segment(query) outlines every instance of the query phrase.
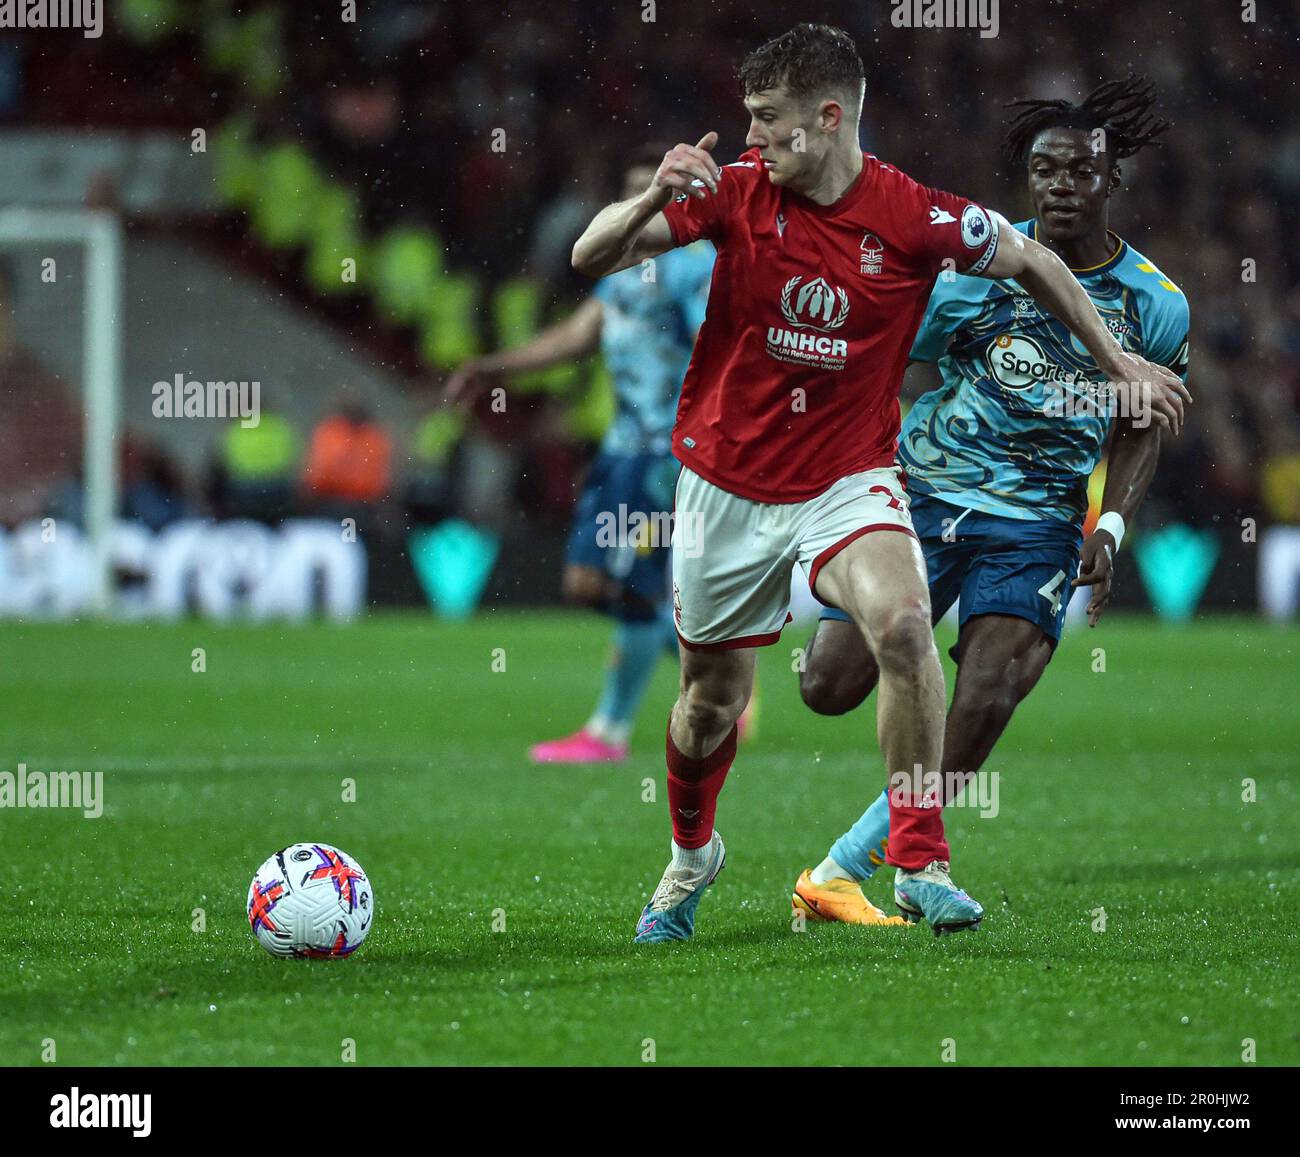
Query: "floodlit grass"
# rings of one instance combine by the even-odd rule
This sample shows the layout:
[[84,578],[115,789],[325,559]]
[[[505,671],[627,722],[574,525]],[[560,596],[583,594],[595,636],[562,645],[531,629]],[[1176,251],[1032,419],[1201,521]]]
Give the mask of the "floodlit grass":
[[[62,1064],[335,1064],[349,1038],[361,1064],[639,1064],[648,1038],[661,1064],[937,1064],[949,1039],[959,1064],[1237,1065],[1249,1037],[1262,1065],[1300,1064],[1300,770],[1300,632],[1227,619],[1176,629],[1118,616],[1068,637],[986,768],[1001,775],[998,817],[949,809],[955,878],[989,910],[982,931],[936,939],[925,929],[791,928],[789,889],[883,784],[871,709],[827,721],[799,703],[789,653],[807,634],[793,629],[762,657],[761,736],[742,751],[719,805],[730,864],[701,906],[694,941],[634,948],[631,929],[667,858],[661,733],[676,673],[663,664],[624,767],[530,767],[526,745],[574,729],[596,696],[608,630],[581,615],[493,614],[460,626],[395,615],[348,627],[0,626],[0,771],[103,771],[104,815],[0,808],[0,1061],[36,1065],[49,1037]],[[337,844],[362,862],[374,883],[378,914],[370,940],[348,961],[285,962],[266,955],[250,936],[243,904],[251,872],[277,847],[313,838]],[[867,894],[887,907],[891,881],[882,872]],[[191,671],[193,648],[206,649],[206,673]],[[356,780],[356,803],[342,803],[344,778]],[[1242,802],[1244,779],[1255,780],[1258,802]],[[492,671],[493,648],[505,648],[506,671]],[[1093,647],[1105,647],[1105,673],[1094,672]]]

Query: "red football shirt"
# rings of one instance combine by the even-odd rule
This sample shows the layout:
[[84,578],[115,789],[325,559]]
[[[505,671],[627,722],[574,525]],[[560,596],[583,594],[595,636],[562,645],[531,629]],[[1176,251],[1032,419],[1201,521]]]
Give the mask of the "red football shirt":
[[678,246],[707,237],[718,250],[707,309],[683,385],[673,440],[676,458],[705,479],[730,492],[756,501],[784,503],[814,498],[843,476],[893,463],[900,420],[898,394],[910,350],[937,275],[945,269],[978,274],[992,259],[998,238],[994,219],[981,207],[959,196],[925,187],[866,153],[858,179],[836,203],[825,207],[770,182],[756,148],[723,169],[717,192],[702,199],[680,195],[663,210]]

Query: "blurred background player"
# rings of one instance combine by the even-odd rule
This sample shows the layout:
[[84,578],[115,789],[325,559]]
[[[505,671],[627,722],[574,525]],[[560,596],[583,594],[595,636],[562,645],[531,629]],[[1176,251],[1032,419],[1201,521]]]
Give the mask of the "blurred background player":
[[[636,713],[662,654],[677,651],[668,588],[666,541],[640,533],[618,534],[638,512],[647,518],[646,528],[666,526],[679,466],[671,451],[671,433],[681,386],[704,313],[714,259],[713,246],[701,241],[602,279],[589,298],[565,320],[542,331],[522,346],[466,362],[447,383],[450,396],[457,400],[478,389],[493,375],[528,372],[583,358],[600,349],[613,380],[617,411],[588,474],[576,509],[566,555],[563,590],[568,601],[610,614],[617,621],[614,651],[594,713],[577,733],[534,745],[529,754],[535,762],[593,763],[623,761]],[[639,150],[624,174],[622,198],[638,195],[649,183],[668,148],[648,145]]]
[[[1019,704],[1038,682],[1059,640],[1072,587],[1091,586],[1088,620],[1095,627],[1110,596],[1113,559],[1155,473],[1162,437],[1147,397],[1119,397],[1099,522],[1080,550],[1088,480],[1099,460],[1111,423],[1105,400],[1092,393],[1105,378],[1067,330],[1014,283],[958,275],[936,284],[910,359],[938,363],[943,383],[919,399],[903,424],[898,457],[907,474],[912,516],[926,559],[935,622],[959,599],[958,675],[945,735],[942,783],[950,800],[961,774],[978,772]],[[1051,248],[1067,263],[1122,346],[1186,377],[1189,312],[1185,296],[1153,263],[1109,230],[1108,202],[1121,183],[1121,160],[1135,154],[1169,126],[1151,115],[1155,92],[1148,81],[1132,79],[1100,85],[1079,104],[1063,100],[1022,101],[1002,145],[1008,164],[1025,170],[1035,217],[1014,227]],[[793,907],[815,918],[866,924],[873,909],[860,888],[884,859],[889,829],[889,805],[883,793],[815,869],[803,872],[794,889]],[[800,690],[807,705],[821,714],[841,714],[859,705],[875,686],[879,672],[860,632],[844,613],[828,608],[809,646]]]

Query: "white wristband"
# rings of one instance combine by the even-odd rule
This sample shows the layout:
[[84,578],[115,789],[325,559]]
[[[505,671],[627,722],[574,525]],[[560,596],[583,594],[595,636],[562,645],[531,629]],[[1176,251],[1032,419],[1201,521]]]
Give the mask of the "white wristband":
[[1115,541],[1115,549],[1118,551],[1125,533],[1126,526],[1124,518],[1116,511],[1107,511],[1100,515],[1094,530],[1104,530],[1111,534]]

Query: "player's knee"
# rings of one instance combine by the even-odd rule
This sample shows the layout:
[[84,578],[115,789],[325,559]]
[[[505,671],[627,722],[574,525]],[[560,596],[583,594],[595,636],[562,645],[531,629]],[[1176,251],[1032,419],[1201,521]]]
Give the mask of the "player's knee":
[[921,664],[934,649],[933,630],[928,609],[921,602],[889,610],[873,632],[875,657],[883,669],[910,670]]
[[800,695],[805,705],[817,714],[834,715],[843,713],[843,709],[838,707],[835,687],[832,679],[828,678],[822,671],[811,668],[800,673],[799,682]]
[[824,715],[841,715],[857,707],[871,690],[874,680],[848,676],[843,672],[832,672],[817,666],[811,666],[800,675],[799,685],[801,697],[805,705],[816,713]]
[[710,688],[697,683],[683,689],[680,699],[681,712],[688,729],[694,736],[713,736],[727,733],[743,711],[745,704],[743,694],[730,693],[719,688]]

